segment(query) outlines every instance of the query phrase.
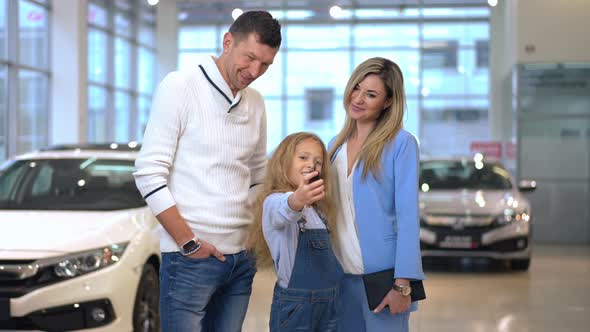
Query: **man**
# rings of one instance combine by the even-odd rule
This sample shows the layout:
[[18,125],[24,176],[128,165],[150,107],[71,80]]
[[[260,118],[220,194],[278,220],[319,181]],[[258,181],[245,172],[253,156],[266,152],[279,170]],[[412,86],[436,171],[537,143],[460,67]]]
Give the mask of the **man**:
[[159,85],[154,98],[151,116],[144,136],[143,145],[136,162],[136,183],[147,203],[163,227],[160,238],[162,254],[160,304],[162,332],[220,331],[225,332],[240,331],[248,305],[253,277],[256,271],[254,258],[245,249],[245,242],[252,217],[249,205],[249,191],[263,180],[266,162],[266,118],[263,100],[260,94],[248,86],[265,72],[272,63],[281,43],[280,24],[266,11],[250,11],[242,14],[232,25],[223,38],[223,52],[218,58],[212,57],[206,59],[197,67],[168,74]]

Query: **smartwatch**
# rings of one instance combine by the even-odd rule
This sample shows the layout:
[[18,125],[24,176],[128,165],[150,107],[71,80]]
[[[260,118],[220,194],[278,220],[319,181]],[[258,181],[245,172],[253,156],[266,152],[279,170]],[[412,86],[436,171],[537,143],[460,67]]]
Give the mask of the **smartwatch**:
[[179,252],[184,256],[188,256],[193,254],[199,250],[201,246],[201,243],[196,236],[188,241],[179,248]]

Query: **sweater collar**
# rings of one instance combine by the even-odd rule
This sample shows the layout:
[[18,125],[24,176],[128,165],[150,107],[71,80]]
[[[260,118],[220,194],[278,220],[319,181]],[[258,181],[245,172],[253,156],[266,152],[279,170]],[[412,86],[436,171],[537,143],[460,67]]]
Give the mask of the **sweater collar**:
[[238,91],[234,99],[229,86],[221,74],[214,60],[214,56],[207,56],[203,62],[199,66],[201,71],[202,71],[210,85],[227,101],[229,105],[228,112],[229,112],[238,105],[241,99],[242,90]]

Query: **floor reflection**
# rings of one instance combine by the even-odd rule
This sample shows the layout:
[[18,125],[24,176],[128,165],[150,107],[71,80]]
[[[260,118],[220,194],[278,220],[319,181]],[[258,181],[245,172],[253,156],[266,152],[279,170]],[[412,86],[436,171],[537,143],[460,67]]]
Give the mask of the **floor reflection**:
[[[481,259],[450,259],[424,260],[424,268],[428,279],[425,283],[428,299],[420,304],[420,309],[411,317],[411,332],[418,332],[552,332],[587,331],[590,324],[590,247],[536,246],[529,272],[512,271],[508,263]],[[268,331],[268,319],[275,277],[271,271],[261,271],[256,276],[250,305],[244,326],[244,332],[261,332]]]

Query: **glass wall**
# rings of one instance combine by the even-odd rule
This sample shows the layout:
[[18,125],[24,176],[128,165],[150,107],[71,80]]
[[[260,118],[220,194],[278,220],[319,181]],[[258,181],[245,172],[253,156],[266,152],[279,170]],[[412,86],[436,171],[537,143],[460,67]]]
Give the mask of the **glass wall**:
[[[420,139],[422,153],[430,155],[467,154],[471,141],[488,140],[488,68],[489,10],[485,1],[467,3],[464,8],[458,5],[448,8],[439,6],[413,5],[397,6],[383,2],[382,8],[363,8],[362,2],[346,2],[338,16],[330,17],[328,6],[297,8],[288,1],[270,1],[264,6],[282,23],[283,43],[275,61],[266,74],[252,84],[265,98],[269,123],[277,124],[268,134],[268,148],[273,150],[288,133],[305,130],[319,134],[326,142],[340,130],[345,118],[342,102],[344,89],[350,74],[357,65],[368,58],[378,56],[389,58],[400,66],[404,74],[407,103],[407,114],[404,121],[405,128]],[[232,4],[199,5],[186,1],[179,4],[179,68],[195,67],[203,56],[220,54],[223,34],[231,23]],[[242,7],[241,10],[259,9]]]
[[155,9],[142,0],[119,0],[115,1],[91,0],[88,5],[88,133],[88,142],[101,142],[141,140],[147,121],[156,72],[155,49]]
[[48,140],[48,98],[49,76],[49,23],[50,1],[18,0],[20,1],[0,0],[0,162],[9,156],[26,152],[46,146]]

